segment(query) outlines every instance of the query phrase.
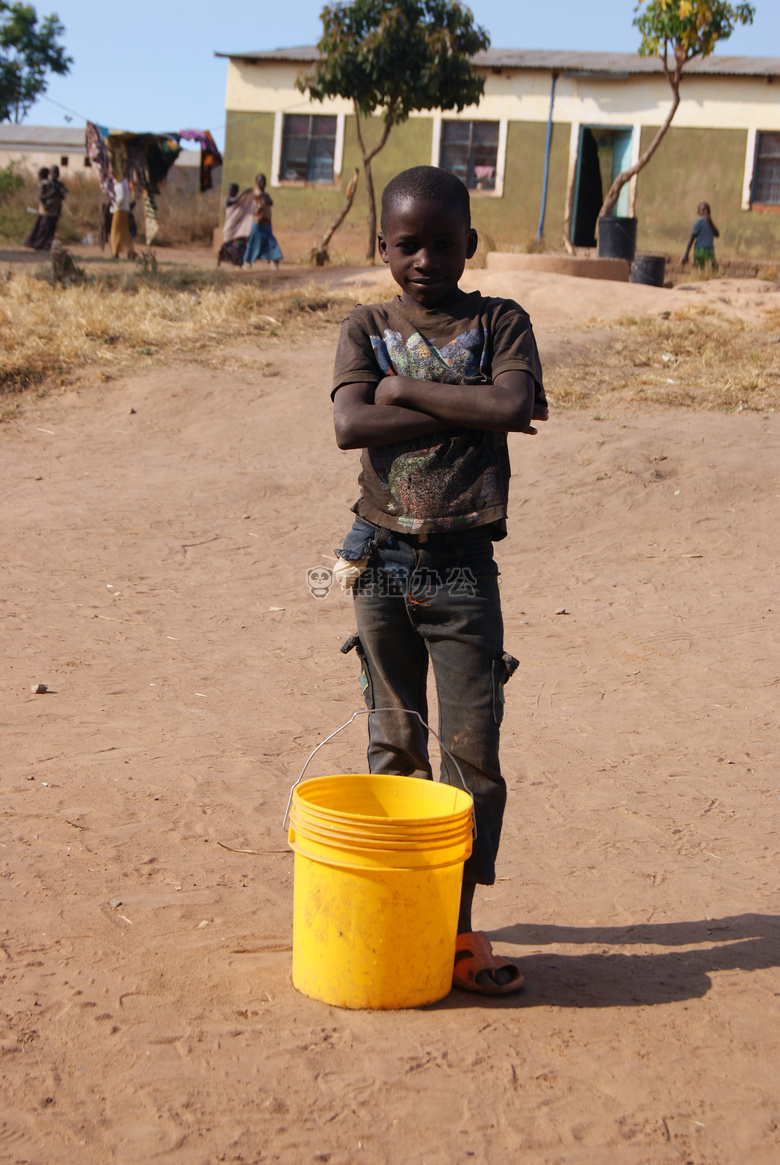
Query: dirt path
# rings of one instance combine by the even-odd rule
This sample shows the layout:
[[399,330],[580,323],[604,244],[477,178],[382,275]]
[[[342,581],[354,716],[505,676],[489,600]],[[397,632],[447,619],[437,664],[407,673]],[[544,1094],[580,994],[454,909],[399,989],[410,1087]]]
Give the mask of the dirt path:
[[[336,335],[312,349],[281,338],[227,352],[221,374],[187,363],[26,405],[21,417],[0,427],[4,475],[0,545],[4,586],[0,880],[0,1161],[34,1164],[328,1162],[332,1165],[438,1165],[515,1160],[532,1165],[773,1165],[779,1159],[778,1034],[777,544],[778,415],[619,410],[604,422],[583,411],[557,415],[538,439],[514,437],[510,538],[498,547],[509,649],[523,661],[509,691],[502,755],[511,793],[496,886],[479,897],[476,917],[500,950],[521,960],[527,992],[499,1002],[454,993],[439,1006],[404,1013],[343,1012],[298,995],[290,983],[292,863],[280,824],[289,788],[311,747],[361,705],[353,660],[337,650],[353,627],[349,600],[336,592],[317,602],[306,589],[306,568],[327,562],[344,534],[355,493],[356,456],[335,451],[326,383]],[[331,748],[319,772],[363,770],[362,727]]]

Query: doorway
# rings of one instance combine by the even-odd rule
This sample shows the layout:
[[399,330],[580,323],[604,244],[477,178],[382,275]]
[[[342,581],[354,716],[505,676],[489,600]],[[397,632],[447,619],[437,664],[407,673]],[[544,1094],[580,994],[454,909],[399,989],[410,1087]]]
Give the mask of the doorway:
[[[631,128],[595,126],[581,126],[580,133],[574,196],[572,243],[576,246],[591,247],[596,245],[595,231],[598,214],[608,190],[617,175],[631,164],[633,132]],[[621,190],[618,201],[611,213],[616,216],[627,217],[629,209],[629,184]]]

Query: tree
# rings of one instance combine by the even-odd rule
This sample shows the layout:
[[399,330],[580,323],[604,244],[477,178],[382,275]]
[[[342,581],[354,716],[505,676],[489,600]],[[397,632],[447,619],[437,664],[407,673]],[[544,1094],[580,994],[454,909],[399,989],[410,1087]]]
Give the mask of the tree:
[[73,61],[58,42],[66,30],[54,13],[39,20],[34,6],[20,3],[8,3],[0,1],[0,121],[22,121],[38,97],[46,92],[48,72],[66,76]]
[[608,191],[598,217],[609,214],[617,202],[622,187],[645,167],[656,151],[671,124],[680,102],[680,82],[685,64],[697,57],[705,57],[712,53],[717,43],[728,40],[737,24],[752,24],[755,11],[751,4],[742,2],[734,4],[721,0],[639,0],[633,23],[642,34],[639,56],[659,56],[666,78],[672,90],[673,100],[666,117],[648,147],[634,165],[618,174]]
[[[369,210],[367,260],[373,264],[376,239],[376,204],[370,162],[385,145],[393,126],[406,120],[411,112],[438,108],[459,110],[480,100],[485,81],[473,68],[469,57],[490,45],[488,33],[475,23],[469,9],[452,0],[339,0],[322,10],[323,35],[318,45],[320,59],[312,75],[301,79],[298,86],[316,100],[339,97],[353,101],[358,143],[362,156]],[[379,142],[370,150],[366,145],[364,120],[381,108],[383,127]]]

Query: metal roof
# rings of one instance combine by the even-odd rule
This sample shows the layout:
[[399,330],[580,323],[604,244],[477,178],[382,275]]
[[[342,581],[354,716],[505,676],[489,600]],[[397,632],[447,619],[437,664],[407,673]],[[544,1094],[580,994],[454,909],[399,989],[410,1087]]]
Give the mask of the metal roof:
[[20,124],[1,124],[0,129],[0,146],[35,149],[54,148],[85,151],[85,131],[83,126],[65,127],[51,127]]
[[[654,74],[662,71],[661,63],[657,57],[642,57],[634,53],[582,52],[555,50],[492,48],[475,54],[472,60],[475,65],[487,69],[502,69],[541,70],[586,76],[591,75],[619,78],[634,74]],[[686,64],[685,73],[705,75],[775,77],[780,75],[780,57],[762,57],[711,55],[703,59],[698,58]],[[249,62],[280,62],[313,63],[319,59],[317,46],[298,46],[271,50],[230,53],[217,52],[214,56]]]

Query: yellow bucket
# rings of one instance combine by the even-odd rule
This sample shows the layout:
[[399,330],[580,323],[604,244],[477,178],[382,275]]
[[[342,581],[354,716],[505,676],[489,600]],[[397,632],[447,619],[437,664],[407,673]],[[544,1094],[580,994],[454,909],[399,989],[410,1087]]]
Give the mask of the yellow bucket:
[[472,797],[453,786],[416,778],[378,775],[333,775],[301,782],[293,792],[288,841],[295,852],[293,941],[293,984],[300,992],[330,1004],[351,1008],[385,1009],[413,1007],[438,1001],[451,991],[463,866],[472,849]]

